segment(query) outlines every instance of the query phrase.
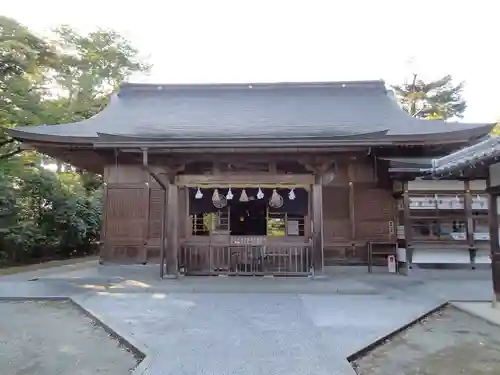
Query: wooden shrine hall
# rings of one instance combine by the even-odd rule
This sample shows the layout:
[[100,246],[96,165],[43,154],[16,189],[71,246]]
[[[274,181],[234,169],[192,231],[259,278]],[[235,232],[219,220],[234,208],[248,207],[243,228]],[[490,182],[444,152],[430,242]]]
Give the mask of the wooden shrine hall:
[[105,209],[102,232],[101,260],[105,262],[134,263],[161,262],[161,275],[175,276],[179,274],[306,275],[321,273],[325,266],[336,264],[367,264],[369,246],[392,249],[397,245],[398,200],[405,192],[406,183],[420,174],[419,160],[442,156],[476,140],[490,132],[494,124],[475,124],[415,119],[402,110],[382,80],[353,82],[171,85],[124,83],[100,114],[78,123],[11,128],[7,130],[10,136],[43,153],[104,176],[105,186]]

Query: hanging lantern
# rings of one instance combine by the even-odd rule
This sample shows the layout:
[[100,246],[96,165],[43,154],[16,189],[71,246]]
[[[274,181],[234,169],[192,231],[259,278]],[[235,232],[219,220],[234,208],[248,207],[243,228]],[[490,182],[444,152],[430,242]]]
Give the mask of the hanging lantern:
[[271,197],[269,201],[269,205],[274,208],[279,208],[283,206],[284,201],[282,196],[278,194],[276,189],[273,189],[273,192]]
[[203,193],[201,192],[200,188],[198,188],[196,193],[195,195],[195,199],[201,199],[203,197]]
[[242,202],[248,202],[249,200],[249,199],[245,190],[246,189],[242,189],[241,195],[239,201]]
[[212,202],[214,206],[215,207],[219,209],[226,207],[228,202],[227,203],[227,199],[223,196],[225,195],[219,194],[218,197],[220,199],[216,200],[213,200]]
[[279,199],[279,194],[278,194],[276,189],[273,189],[272,195],[271,197],[271,201],[273,202],[277,202]]
[[231,188],[229,188],[227,193],[226,198],[228,200],[232,200],[233,198],[233,194],[231,190]]
[[212,197],[212,201],[214,202],[222,200],[220,198],[220,196],[218,190],[219,189],[214,189],[214,191]]
[[294,192],[294,189],[292,189],[294,188],[290,189],[289,194],[288,193],[289,200],[293,200],[297,197],[296,196]]
[[256,195],[257,199],[259,199],[259,200],[264,198],[264,194],[261,189],[259,186],[258,191]]

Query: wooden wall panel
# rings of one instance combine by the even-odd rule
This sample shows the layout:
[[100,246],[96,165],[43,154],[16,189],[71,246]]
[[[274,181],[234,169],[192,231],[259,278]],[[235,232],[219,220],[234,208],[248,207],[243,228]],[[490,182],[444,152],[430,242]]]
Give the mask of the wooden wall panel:
[[348,191],[348,186],[325,186],[323,189],[323,236],[325,245],[334,242],[344,242],[349,240],[350,236],[349,206]]
[[329,185],[346,186],[347,186],[349,181],[348,174],[348,164],[344,162],[337,162],[335,168],[335,176],[331,184]]
[[160,239],[162,232],[162,216],[164,208],[165,192],[161,189],[156,189],[151,189],[150,202],[149,225],[149,240],[156,239]]
[[348,191],[348,187],[332,186],[325,186],[323,189],[323,218],[328,220],[337,219],[344,219],[349,218],[349,208]]
[[349,219],[335,219],[333,220],[324,220],[324,229],[323,234],[325,243],[338,242],[345,242],[350,240],[350,228],[351,228]]
[[[375,181],[366,181],[372,178],[369,167],[357,169],[353,168],[351,175],[352,180],[358,180],[358,182],[353,182],[353,195],[355,238],[352,237],[352,230],[349,212],[349,186],[324,187],[324,234],[325,244],[324,248],[326,265],[343,264],[364,264],[367,260],[367,241],[395,241],[395,233],[391,233],[389,222],[393,222],[392,229],[396,228],[394,222],[396,214],[396,202],[391,191],[376,187]],[[359,180],[365,180],[365,182],[359,182]]]
[[373,164],[371,160],[367,160],[363,162],[352,163],[352,181],[356,183],[372,182],[376,182],[376,176]]
[[389,190],[377,189],[359,184],[354,187],[356,228],[357,240],[370,241],[390,241],[395,239],[395,233],[391,233],[390,228],[390,222],[393,222],[392,228],[395,228],[394,224],[396,213],[396,201]]
[[109,184],[118,184],[122,183],[126,184],[143,183],[148,182],[148,174],[138,165],[106,165],[104,171],[104,177],[105,181]]
[[[161,254],[161,225],[163,205],[165,195],[163,189],[152,189],[151,193],[150,208],[149,238],[146,247],[146,252],[147,262],[159,262]],[[188,227],[185,222],[187,209],[186,204],[187,203],[186,199],[187,189],[181,188],[179,190],[179,222],[178,229],[180,238],[185,238],[187,229]],[[167,218],[167,213],[165,210],[165,221]],[[168,232],[167,234],[166,232],[165,241],[167,241]]]
[[357,183],[373,183],[377,181],[377,174],[374,167],[373,159],[367,158],[357,159],[348,160],[350,159],[343,159],[336,162],[335,177],[332,182],[327,185],[334,186],[347,186],[350,181]]
[[103,256],[105,260],[124,262],[143,262],[146,257],[144,250],[144,243],[147,214],[146,199],[147,190],[143,183],[134,188],[107,187],[106,215],[106,231],[104,241],[105,250]]
[[[160,188],[157,182],[152,178],[149,175],[140,165],[107,165],[104,169],[104,179],[109,184],[136,184],[149,182],[152,188]],[[158,166],[151,166],[150,169],[165,183],[167,183],[165,168]]]
[[[103,256],[104,260],[114,261],[122,263],[134,263],[155,262],[160,260],[160,248],[162,211],[165,194],[157,182],[139,165],[120,165],[107,165],[104,169],[104,178],[108,186],[106,213],[106,228],[104,252]],[[160,166],[151,166],[151,170],[155,173],[166,183],[165,169]],[[147,181],[151,189],[149,207],[147,202],[148,188]]]

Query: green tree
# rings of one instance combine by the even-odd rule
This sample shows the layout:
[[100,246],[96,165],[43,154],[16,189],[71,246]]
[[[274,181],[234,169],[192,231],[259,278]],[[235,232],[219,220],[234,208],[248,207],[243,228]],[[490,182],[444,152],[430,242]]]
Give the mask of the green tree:
[[418,75],[414,73],[411,80],[401,85],[392,86],[396,94],[397,99],[405,111],[415,117],[427,119],[434,119],[438,118],[445,119],[456,117],[462,118],[467,106],[465,101],[462,96],[464,84],[463,82],[457,85],[453,84],[451,75],[447,75],[436,81],[426,82],[418,78]]
[[16,142],[8,138],[4,130],[7,126],[44,124],[59,124],[83,120],[96,114],[106,103],[110,92],[134,72],[148,70],[149,66],[138,57],[138,52],[118,34],[112,31],[98,31],[85,35],[80,35],[67,26],[59,28],[56,32],[57,40],[48,42],[14,20],[0,16],[0,265],[46,258],[65,257],[94,251],[99,234],[102,206],[102,178],[86,171],[55,173],[44,168],[44,164],[50,161],[47,156],[32,152],[18,152]]
[[133,47],[130,42],[114,31],[110,30],[98,30],[85,35],[80,34],[68,26],[62,26],[55,30],[58,45],[63,52],[58,65],[55,79],[65,95],[53,104],[63,113],[58,113],[59,119],[68,122],[76,121],[90,117],[100,111],[107,101],[108,95],[133,73],[138,72],[147,72],[151,67],[140,58],[138,50]]
[[500,122],[496,124],[491,133],[492,135],[496,136],[500,136]]
[[[56,43],[62,52],[56,70],[55,81],[62,92],[61,96],[49,103],[50,123],[69,123],[83,120],[97,114],[107,103],[109,94],[117,89],[119,85],[135,72],[147,72],[151,66],[140,58],[139,51],[132,46],[130,42],[113,30],[99,30],[83,35],[66,25],[58,28],[54,31],[57,38]],[[63,170],[63,165],[57,162],[58,171]]]
[[[31,125],[43,122],[43,108],[42,97],[44,93],[44,86],[49,78],[50,71],[54,66],[57,56],[53,47],[47,42],[33,33],[25,27],[14,20],[0,15],[0,126]],[[15,143],[6,136],[4,131],[0,128],[0,158],[9,157],[20,151]]]

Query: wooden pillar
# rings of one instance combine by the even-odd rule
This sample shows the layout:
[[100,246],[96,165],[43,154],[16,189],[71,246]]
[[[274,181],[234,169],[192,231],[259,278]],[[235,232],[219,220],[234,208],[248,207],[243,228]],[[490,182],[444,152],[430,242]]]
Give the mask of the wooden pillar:
[[406,251],[406,260],[409,268],[411,267],[412,259],[413,252],[411,243],[412,239],[412,228],[410,204],[410,198],[408,188],[408,182],[404,182],[403,187],[403,212],[404,216],[403,220],[404,228],[404,240]]
[[103,203],[103,207],[101,227],[100,235],[99,240],[99,263],[102,264],[106,260],[108,260],[110,256],[109,251],[109,246],[107,245],[106,232],[108,217],[107,218],[108,206],[108,189],[107,182],[104,182]]
[[178,224],[179,220],[178,209],[178,186],[173,183],[172,182],[168,186],[167,216],[167,228],[166,232],[167,236],[167,244],[165,257],[166,265],[166,277],[178,277],[178,264],[179,242],[179,235]]
[[163,278],[165,274],[165,264],[166,242],[167,224],[167,220],[168,188],[168,184],[164,190],[163,201],[161,215],[162,215],[161,220],[161,226],[160,249],[160,260],[161,266],[160,277]]
[[[350,162],[347,167],[348,185],[348,205],[349,213],[350,235],[351,256],[358,258],[357,246],[358,246],[357,240],[356,225],[355,200],[354,183],[354,170],[355,166]],[[367,255],[366,256],[368,263],[372,262],[371,261],[371,255],[370,248],[367,242],[365,250]],[[348,257],[347,253],[345,257]]]
[[354,185],[353,181],[354,177],[353,165],[349,163],[347,172],[348,176],[348,189],[349,209],[350,231],[350,236],[351,242],[353,246],[356,241],[356,231],[355,208]]
[[489,178],[488,177],[489,212],[490,236],[490,245],[491,251],[490,255],[491,259],[494,300],[494,304],[500,302],[500,254],[499,231],[498,199],[500,196],[499,192],[491,190]]
[[472,212],[472,195],[470,189],[470,181],[466,180],[464,183],[464,212],[466,228],[466,237],[469,248],[470,257],[470,261],[473,269],[475,268],[475,263],[476,251],[474,241],[474,226]]
[[143,232],[143,247],[141,263],[145,264],[147,261],[147,248],[149,241],[150,230],[151,214],[151,185],[150,187],[151,180],[150,175],[145,170],[144,172],[146,175],[145,189],[144,200],[144,206],[146,211]]
[[324,265],[323,232],[323,212],[322,181],[321,175],[315,175],[315,182],[312,186],[312,204],[313,240],[312,263],[314,274],[322,274]]

